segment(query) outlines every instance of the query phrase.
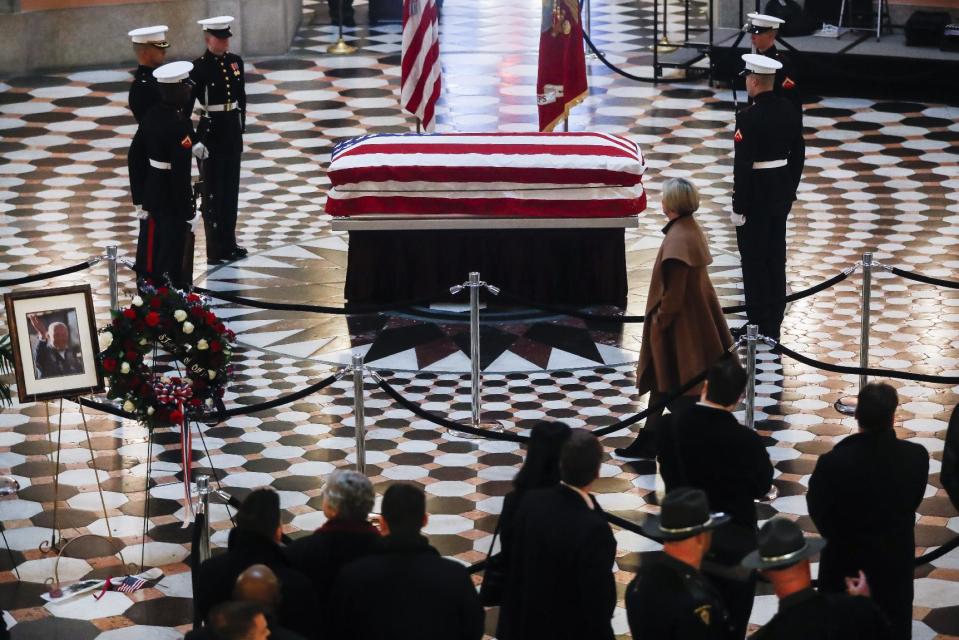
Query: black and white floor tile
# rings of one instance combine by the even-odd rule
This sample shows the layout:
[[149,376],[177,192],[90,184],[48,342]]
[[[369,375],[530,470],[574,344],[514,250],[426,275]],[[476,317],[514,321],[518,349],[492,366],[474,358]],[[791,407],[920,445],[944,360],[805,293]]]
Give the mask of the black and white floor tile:
[[[17,405],[0,411],[0,473],[13,473],[23,486],[17,498],[0,500],[0,513],[12,556],[0,551],[0,601],[17,640],[54,637],[107,640],[179,638],[191,621],[187,530],[182,529],[177,436],[158,432],[151,450],[141,426],[64,404],[58,436],[59,405]],[[341,306],[348,242],[323,213],[330,150],[342,138],[372,132],[409,131],[413,122],[398,109],[399,26],[347,29],[347,39],[361,48],[352,56],[329,57],[324,48],[336,38],[322,4],[309,3],[305,24],[288,56],[248,60],[250,114],[242,176],[240,238],[252,253],[246,260],[196,273],[197,284],[260,299]],[[959,108],[953,105],[806,96],[807,170],[790,222],[790,287],[800,290],[836,274],[871,249],[880,262],[959,280]],[[118,243],[125,254],[133,253],[136,223],[128,204],[125,153],[135,126],[125,107],[129,73],[122,68],[7,78],[0,85],[0,279],[73,264]],[[465,420],[470,408],[467,323],[434,317],[430,309],[357,317],[281,313],[223,304],[217,310],[239,334],[236,373],[226,401],[245,405],[283,395],[326,376],[359,352],[407,397],[440,415]],[[695,80],[650,86],[626,81],[592,60],[589,98],[571,115],[571,127],[625,134],[640,143],[648,160],[649,210],[627,237],[631,313],[640,313],[663,222],[657,210],[659,185],[670,176],[694,179],[704,198],[699,217],[716,257],[710,272],[724,305],[743,301],[734,233],[729,223],[733,106],[732,93]],[[568,317],[528,312],[492,315],[483,324],[484,418],[519,431],[544,418],[590,428],[604,427],[641,408],[633,377],[642,325],[611,332]],[[431,540],[443,553],[468,563],[481,559],[488,548],[501,502],[524,453],[513,443],[462,439],[402,410],[371,384],[367,387],[368,471],[379,491],[399,479],[423,484],[429,497]],[[271,484],[282,496],[287,531],[294,536],[322,524],[318,493],[326,473],[355,463],[351,382],[341,381],[312,398],[203,429],[195,438],[196,472],[215,473],[232,494]],[[536,128],[535,85],[539,6],[488,0],[470,4],[446,3],[441,21],[445,95],[438,111],[439,131],[527,131]],[[811,531],[803,493],[818,456],[855,428],[832,404],[855,388],[856,378],[830,374],[760,353],[757,424],[776,466],[779,498],[761,508],[762,517],[786,513]],[[941,375],[959,374],[959,294],[875,273],[871,358],[875,366]],[[164,577],[140,592],[48,604],[40,598],[56,561],[37,547],[52,536],[54,495],[64,538],[111,532],[122,544],[124,561],[161,567]],[[921,550],[941,545],[959,533],[959,521],[938,480],[946,422],[959,397],[959,387],[896,383],[902,398],[900,436],[925,445],[932,454],[932,474],[916,525]],[[858,363],[859,296],[856,277],[790,307],[782,342],[817,359],[845,364]],[[652,4],[599,0],[591,7],[593,40],[612,60],[636,73],[649,73]],[[959,636],[959,553],[954,552],[917,572],[914,631],[921,640]],[[605,508],[629,518],[654,510],[655,469],[608,458],[597,491]],[[120,571],[103,542],[84,537],[58,565],[61,582]],[[637,535],[619,530],[618,583],[624,589],[638,553],[653,546]],[[107,273],[102,263],[90,271],[57,279],[56,284],[91,282],[103,292]],[[752,620],[760,625],[775,611],[775,597],[763,591]],[[83,425],[86,418],[109,517],[104,517]],[[230,519],[226,507],[215,506],[215,544],[223,544]],[[604,439],[608,449],[628,443],[628,431]],[[96,296],[99,321],[108,318],[108,299]],[[617,608],[615,631],[627,634],[624,611]],[[55,441],[60,440],[60,472],[55,492]],[[140,537],[147,505],[150,515],[145,545]],[[47,408],[52,414],[54,433],[47,435]]]

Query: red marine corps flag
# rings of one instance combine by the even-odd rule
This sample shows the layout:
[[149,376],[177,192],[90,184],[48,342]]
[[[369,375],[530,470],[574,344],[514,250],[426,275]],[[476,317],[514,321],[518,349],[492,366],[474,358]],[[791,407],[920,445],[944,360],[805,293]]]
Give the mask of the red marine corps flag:
[[433,133],[435,122],[435,107],[441,91],[441,70],[439,56],[439,49],[437,9],[435,0],[404,0],[401,67],[401,105],[403,109],[417,117],[425,131]]
[[537,98],[540,131],[552,131],[558,122],[566,117],[571,109],[586,97],[588,91],[583,43],[583,34],[578,2],[574,0],[543,0],[537,87]]

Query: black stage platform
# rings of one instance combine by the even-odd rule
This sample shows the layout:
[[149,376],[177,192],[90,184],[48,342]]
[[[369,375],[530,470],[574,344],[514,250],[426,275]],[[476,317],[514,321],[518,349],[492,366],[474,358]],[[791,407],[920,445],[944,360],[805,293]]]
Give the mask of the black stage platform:
[[[877,43],[874,32],[850,31],[837,38],[814,36],[781,38],[776,47],[787,52],[795,66],[801,89],[807,93],[824,93],[830,95],[889,96],[936,99],[954,103],[959,99],[959,52],[949,52],[929,47],[908,47],[901,29],[895,27],[893,33],[884,33]],[[710,56],[713,79],[726,83],[742,69],[741,54],[750,52],[748,34],[735,46],[740,30],[719,28],[714,30]]]

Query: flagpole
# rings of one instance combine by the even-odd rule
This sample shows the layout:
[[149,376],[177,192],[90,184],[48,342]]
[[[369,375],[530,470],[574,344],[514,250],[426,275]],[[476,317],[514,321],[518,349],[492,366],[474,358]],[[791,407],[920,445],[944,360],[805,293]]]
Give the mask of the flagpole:
[[356,51],[356,47],[353,46],[346,43],[343,37],[343,10],[342,8],[343,0],[338,0],[339,27],[338,32],[338,39],[334,44],[327,46],[327,53],[332,54],[348,54]]
[[415,118],[416,122],[416,132],[417,134],[421,133],[421,121],[418,116]]
[[564,132],[569,132],[569,119],[567,115],[564,119],[564,126],[563,128]]

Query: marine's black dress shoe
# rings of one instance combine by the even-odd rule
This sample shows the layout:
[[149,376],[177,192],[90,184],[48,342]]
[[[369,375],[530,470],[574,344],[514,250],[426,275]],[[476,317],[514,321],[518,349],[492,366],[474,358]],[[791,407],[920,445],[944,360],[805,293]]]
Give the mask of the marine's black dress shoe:
[[231,258],[235,259],[239,259],[244,258],[248,255],[248,250],[242,247],[237,246],[231,254]]

